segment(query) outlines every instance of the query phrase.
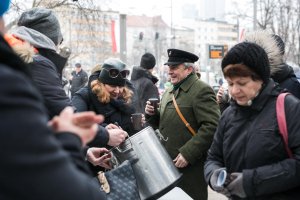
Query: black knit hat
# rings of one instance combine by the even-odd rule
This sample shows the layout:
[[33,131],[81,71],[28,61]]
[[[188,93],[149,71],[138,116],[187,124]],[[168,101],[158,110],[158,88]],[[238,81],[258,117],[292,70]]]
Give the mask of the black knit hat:
[[[102,66],[101,71],[99,75],[99,81],[105,84],[116,86],[125,86],[126,80],[126,78],[122,77],[121,73],[118,73],[123,71],[129,74],[129,72],[126,68],[126,64],[121,61],[121,60],[113,58],[108,58],[110,59],[105,60]],[[116,75],[116,77],[111,74],[110,70],[112,70],[113,68],[117,73],[114,72],[114,75]]]
[[264,49],[258,45],[254,43],[246,42],[242,42],[232,47],[222,60],[222,64],[221,65],[223,72],[225,67],[231,64],[243,64],[250,68],[252,70],[262,79],[264,83],[268,83],[270,76],[270,69],[268,57]]
[[141,57],[140,66],[141,67],[145,69],[153,69],[156,64],[156,60],[154,56],[152,56],[154,55],[150,53],[146,53]]

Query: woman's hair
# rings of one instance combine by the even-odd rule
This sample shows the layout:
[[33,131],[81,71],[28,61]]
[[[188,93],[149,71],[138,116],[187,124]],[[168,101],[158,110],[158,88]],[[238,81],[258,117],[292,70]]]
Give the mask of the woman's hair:
[[246,65],[242,64],[230,64],[223,69],[224,77],[234,78],[235,77],[251,77],[254,81],[258,80],[262,80],[262,78],[256,73],[248,67]]
[[[98,80],[93,80],[91,83],[91,88],[93,93],[97,96],[99,101],[102,103],[109,103],[111,98],[110,97],[110,93],[104,88],[104,84],[102,83]],[[131,90],[126,86],[124,86],[124,90],[121,92],[121,96],[120,97],[124,99],[127,104],[131,103],[132,98],[133,94],[133,91]]]

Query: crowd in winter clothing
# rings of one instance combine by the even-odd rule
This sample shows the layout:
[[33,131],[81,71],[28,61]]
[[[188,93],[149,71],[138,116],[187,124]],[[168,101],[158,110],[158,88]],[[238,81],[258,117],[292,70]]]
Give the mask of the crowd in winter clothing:
[[[1,84],[0,89],[1,122],[0,126],[2,169],[0,183],[2,187],[0,194],[1,199],[106,199],[107,195],[101,188],[100,183],[91,179],[101,170],[110,170],[112,167],[110,150],[122,144],[127,138],[139,133],[132,124],[132,114],[141,113],[143,117],[141,122],[143,126],[151,126],[159,131],[163,139],[162,143],[177,169],[182,173],[182,178],[177,185],[194,200],[208,200],[207,186],[233,200],[244,199],[295,199],[299,198],[300,176],[300,137],[298,133],[300,125],[297,120],[300,116],[300,85],[293,69],[284,61],[285,45],[280,36],[264,31],[260,31],[247,34],[244,40],[232,47],[222,60],[221,68],[228,87],[219,89],[218,94],[196,74],[198,56],[190,52],[172,48],[167,50],[168,60],[164,65],[168,68],[169,81],[170,85],[160,97],[157,86],[158,79],[153,73],[156,63],[155,57],[149,51],[142,55],[139,66],[133,67],[131,74],[126,63],[116,58],[107,58],[88,75],[82,68],[81,63],[77,63],[70,79],[71,87],[71,98],[64,91],[62,83],[62,72],[69,58],[56,51],[63,40],[59,23],[53,11],[45,8],[34,8],[22,13],[15,28],[6,32],[1,28],[0,45]],[[289,92],[284,101],[288,142],[282,138],[277,119],[276,103],[279,95],[285,92]],[[2,15],[8,10],[10,0],[3,0],[0,4],[0,27],[4,25]],[[225,183],[219,184],[219,175],[226,173]],[[157,107],[150,103],[149,98],[158,99],[159,103]],[[229,94],[224,102],[224,92]],[[286,148],[291,151],[292,155],[288,154]]]

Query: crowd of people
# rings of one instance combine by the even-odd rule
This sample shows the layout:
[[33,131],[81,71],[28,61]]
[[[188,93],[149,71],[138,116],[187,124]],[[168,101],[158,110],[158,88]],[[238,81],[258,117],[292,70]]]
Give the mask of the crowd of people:
[[[137,133],[133,126],[131,114],[139,113],[143,114],[142,123],[159,131],[162,137],[167,139],[162,142],[177,169],[183,174],[178,186],[194,200],[208,200],[207,186],[233,200],[246,199],[274,199],[291,200],[298,199],[300,195],[300,141],[298,117],[300,117],[300,85],[292,68],[284,62],[285,44],[279,36],[265,31],[254,32],[246,35],[245,40],[232,47],[222,60],[221,67],[227,85],[220,88],[217,95],[209,85],[202,81],[196,63],[199,58],[193,53],[178,49],[167,49],[168,61],[163,65],[168,66],[168,72],[170,85],[160,98],[157,86],[158,79],[152,73],[156,63],[155,57],[149,51],[141,57],[140,65],[133,68],[131,75],[126,64],[117,58],[108,58],[100,64],[96,65],[89,76],[82,68],[81,63],[76,63],[71,79],[71,98],[64,91],[62,81],[62,71],[69,57],[62,55],[56,50],[63,40],[59,22],[53,11],[45,8],[33,8],[22,13],[15,28],[6,32],[4,25],[3,14],[9,9],[10,0],[2,0],[0,4],[0,62],[1,74],[0,97],[1,118],[0,129],[2,166],[0,184],[2,188],[0,195],[1,199],[106,199],[106,194],[92,178],[101,170],[112,169],[110,149],[118,146],[129,137]],[[288,136],[287,144],[282,137],[277,120],[276,102],[279,94],[289,92],[284,101],[284,106]],[[150,98],[159,99],[158,108],[150,102]],[[219,177],[226,172],[225,184],[220,184]],[[291,157],[287,152],[285,146],[293,153]]]

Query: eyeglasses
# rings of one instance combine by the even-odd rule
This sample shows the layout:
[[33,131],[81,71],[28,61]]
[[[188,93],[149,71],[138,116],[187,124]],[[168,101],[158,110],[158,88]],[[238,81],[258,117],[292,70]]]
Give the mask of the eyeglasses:
[[120,74],[123,79],[126,79],[128,76],[130,72],[129,70],[125,70],[119,71],[119,70],[114,68],[108,69],[102,68],[105,70],[109,72],[109,76],[112,78],[117,78],[119,74]]

